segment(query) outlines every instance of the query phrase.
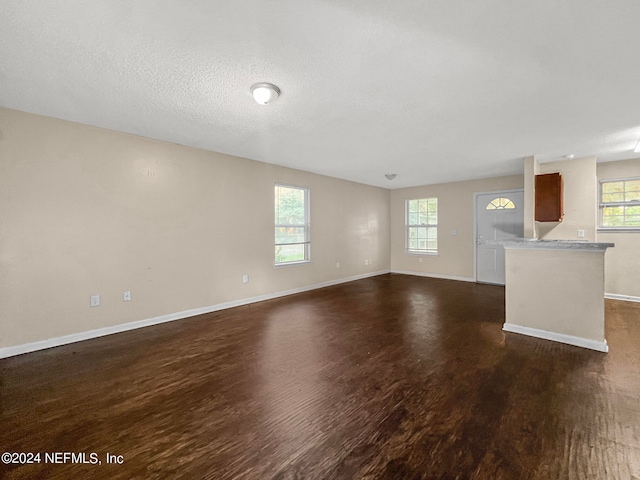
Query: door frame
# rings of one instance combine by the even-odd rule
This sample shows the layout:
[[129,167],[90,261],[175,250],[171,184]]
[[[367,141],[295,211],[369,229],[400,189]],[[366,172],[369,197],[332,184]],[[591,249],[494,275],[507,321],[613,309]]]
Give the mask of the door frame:
[[[513,193],[524,193],[524,188],[515,188],[513,189],[498,190],[492,191],[478,192],[474,192],[473,197],[473,269],[473,276],[474,282],[478,283],[477,278],[477,232],[478,228],[477,221],[478,221],[477,214],[477,202],[478,196],[488,194],[497,195]],[[523,214],[524,212],[524,204],[523,206]]]

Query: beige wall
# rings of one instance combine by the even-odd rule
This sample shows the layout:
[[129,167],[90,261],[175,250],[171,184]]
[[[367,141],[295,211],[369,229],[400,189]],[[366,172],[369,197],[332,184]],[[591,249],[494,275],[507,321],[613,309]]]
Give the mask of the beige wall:
[[577,229],[585,229],[585,239],[591,241],[608,242],[616,244],[614,248],[607,249],[605,256],[605,293],[626,297],[640,297],[640,232],[611,232],[597,231],[599,212],[598,208],[599,198],[598,180],[615,179],[629,177],[640,177],[640,159],[601,163],[596,164],[595,156],[571,160],[538,164],[535,160],[530,157],[525,161],[525,230],[527,225],[527,215],[533,218],[533,203],[526,200],[534,195],[530,191],[534,185],[526,179],[533,173],[546,173],[559,172],[563,174],[565,198],[565,216],[562,223],[545,223],[535,222],[534,234],[543,239],[563,239],[572,240],[577,239]]
[[[474,278],[474,250],[475,246],[474,229],[474,193],[523,188],[523,175],[510,176],[399,189],[391,191],[391,270],[457,277]],[[438,197],[438,247],[439,251],[437,256],[423,255],[412,255],[405,252],[405,200],[426,197]],[[456,231],[457,235],[452,235],[452,230]]]
[[[607,250],[605,264],[605,293],[640,298],[640,232],[614,232],[598,231],[598,241],[615,243],[615,247]],[[602,163],[597,165],[597,172],[598,180],[609,180],[630,177],[640,177],[640,159]]]
[[537,238],[551,240],[578,240],[578,229],[585,230],[584,239],[592,242],[596,240],[597,196],[596,163],[596,157],[587,157],[539,164],[539,174],[558,172],[562,174],[564,183],[564,217],[562,222],[536,222]]
[[[0,108],[0,347],[18,345],[140,320],[387,270],[390,266],[389,223],[389,190],[382,189],[224,155]],[[311,188],[312,264],[274,268],[273,187],[279,181]],[[101,294],[102,306],[90,309],[89,300],[91,294]],[[130,289],[133,301],[123,302],[122,293]],[[242,274],[250,275],[249,284],[242,284]]]
[[537,238],[537,226],[535,220],[535,175],[539,174],[539,163],[534,156],[529,156],[524,158],[524,238]]
[[[0,108],[0,347],[13,346],[190,310],[233,302],[389,270],[471,279],[474,274],[473,193],[523,188],[523,175],[432,185],[390,191],[267,164]],[[311,188],[312,264],[278,268],[273,267],[273,185],[277,181]],[[586,239],[594,239],[597,192],[595,186],[595,161],[581,159],[539,165],[540,173],[560,171],[565,175],[566,213],[564,225],[547,232],[546,238],[576,238],[578,228],[586,229]],[[606,293],[640,297],[640,234],[600,232],[597,240],[617,244],[606,253]],[[439,198],[439,256],[421,256],[405,254],[404,200],[431,196]],[[640,176],[640,159],[596,165],[599,179]],[[100,293],[103,305],[89,309],[89,296]],[[124,290],[132,291],[132,302],[121,301]],[[248,284],[241,283],[243,274],[251,276]]]
[[599,342],[604,342],[604,253],[599,251],[543,250],[524,248],[506,248],[506,323],[543,331],[572,336]]

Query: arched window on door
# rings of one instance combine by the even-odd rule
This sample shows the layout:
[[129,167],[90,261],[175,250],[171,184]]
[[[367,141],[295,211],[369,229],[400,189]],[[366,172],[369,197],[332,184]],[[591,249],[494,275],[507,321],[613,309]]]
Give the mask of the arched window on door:
[[514,209],[516,208],[514,203],[510,199],[502,197],[497,197],[499,198],[495,198],[488,203],[485,210],[495,210]]

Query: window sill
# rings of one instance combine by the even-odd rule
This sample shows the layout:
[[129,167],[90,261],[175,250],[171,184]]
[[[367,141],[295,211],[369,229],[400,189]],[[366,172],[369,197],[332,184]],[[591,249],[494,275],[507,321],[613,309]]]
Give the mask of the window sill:
[[439,256],[439,252],[421,252],[409,251],[405,250],[405,254],[407,255],[416,256]]
[[640,227],[623,227],[619,228],[605,227],[601,227],[597,229],[597,232],[608,233],[640,233]]
[[310,264],[313,263],[311,260],[304,260],[302,261],[280,263],[274,264],[274,268],[280,268],[297,266]]

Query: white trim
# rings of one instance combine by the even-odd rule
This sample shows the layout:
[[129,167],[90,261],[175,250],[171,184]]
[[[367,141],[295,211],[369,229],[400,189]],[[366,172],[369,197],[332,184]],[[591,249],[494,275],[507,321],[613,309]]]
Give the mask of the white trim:
[[300,260],[302,261],[297,261],[278,263],[274,264],[274,268],[278,269],[286,267],[296,266],[303,265],[311,264],[314,262],[311,260]]
[[626,301],[632,302],[636,302],[640,303],[640,297],[636,296],[632,296],[616,294],[606,293],[605,292],[604,297],[607,299]]
[[541,330],[509,323],[504,323],[502,331],[516,333],[567,344],[602,352],[608,352],[608,346],[605,339],[601,342],[580,337]]
[[429,273],[413,271],[401,270],[391,270],[391,273],[398,274],[418,276],[434,278],[450,280],[462,281],[469,282],[475,282],[475,279],[471,277],[442,274]]
[[0,348],[0,358],[5,358],[95,338],[168,322],[217,311],[299,293],[367,278],[390,273],[389,269],[335,280],[274,293],[208,306],[132,322],[97,329],[15,346]]
[[640,227],[598,227],[596,232],[603,233],[640,233]]
[[[439,227],[437,220],[435,224],[410,224],[410,215],[409,208],[410,202],[426,200],[428,204],[428,200],[435,200],[436,204],[436,216],[439,208],[437,196],[427,196],[429,197],[415,198],[409,198],[405,199],[405,254],[415,254],[438,255],[438,240],[437,236]],[[409,246],[410,241],[409,234],[410,228],[427,228],[425,229],[435,228],[436,232],[436,250],[411,250]]]
[[[477,211],[477,198],[479,195],[483,195],[487,194],[496,195],[504,193],[523,193],[523,202],[524,202],[524,188],[515,188],[517,189],[500,190],[494,191],[478,192],[474,192],[473,197],[473,267],[473,281],[477,282]],[[524,203],[523,203],[522,211],[524,217]]]
[[598,179],[598,224],[597,231],[608,232],[615,232],[636,233],[640,231],[640,227],[627,226],[619,227],[611,227],[603,226],[603,209],[607,206],[635,206],[640,205],[640,202],[636,201],[624,202],[603,202],[603,183],[613,183],[640,180],[640,177],[625,177],[627,178],[611,179]]
[[277,267],[283,265],[297,265],[311,262],[311,237],[310,208],[310,187],[299,186],[288,184],[284,184],[276,182],[274,186],[274,200],[276,196],[275,189],[280,187],[297,190],[302,190],[304,193],[304,207],[305,223],[302,225],[291,225],[274,223],[274,229],[280,227],[289,227],[293,226],[298,227],[303,227],[305,234],[305,241],[286,244],[282,244],[274,243],[274,248],[283,245],[299,245],[301,244],[305,246],[304,250],[305,258],[299,261],[285,262],[276,262],[273,264]]
[[604,182],[612,182],[629,181],[640,180],[640,177],[636,176],[631,176],[633,177],[610,178],[606,178],[602,179],[602,178],[598,180],[600,184],[600,185]]

